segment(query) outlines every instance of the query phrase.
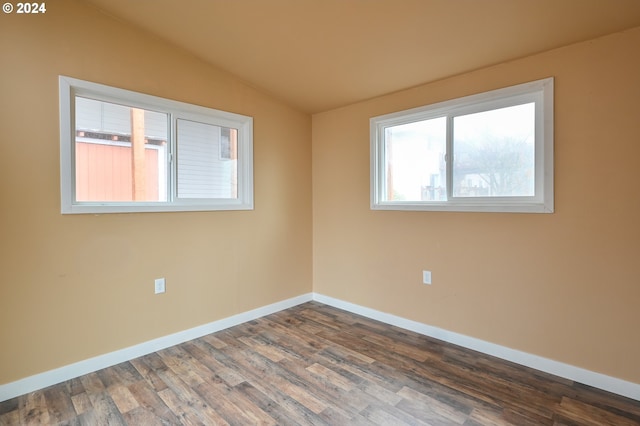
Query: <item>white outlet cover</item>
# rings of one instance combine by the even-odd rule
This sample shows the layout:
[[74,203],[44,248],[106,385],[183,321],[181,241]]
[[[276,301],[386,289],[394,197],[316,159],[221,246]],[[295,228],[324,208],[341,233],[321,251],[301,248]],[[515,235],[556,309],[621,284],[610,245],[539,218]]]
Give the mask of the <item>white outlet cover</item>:
[[159,279],[155,279],[155,294],[165,293],[166,289],[165,279],[163,278],[157,278]]
[[427,270],[423,271],[423,283],[426,284],[431,284],[431,271],[425,271]]

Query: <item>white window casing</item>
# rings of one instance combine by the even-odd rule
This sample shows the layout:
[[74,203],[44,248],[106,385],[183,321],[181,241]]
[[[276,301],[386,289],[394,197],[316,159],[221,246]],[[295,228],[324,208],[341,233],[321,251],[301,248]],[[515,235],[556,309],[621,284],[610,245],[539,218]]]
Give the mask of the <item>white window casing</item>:
[[[553,116],[553,77],[371,118],[370,122],[371,154],[371,210],[413,210],[436,211],[547,213],[554,212]],[[497,136],[502,130],[518,132],[518,125],[506,118],[515,110],[528,119],[532,130],[526,142],[517,141],[515,137]],[[507,159],[512,158],[529,165],[515,172],[486,173],[487,157],[504,168],[509,166]],[[520,179],[518,188],[496,195],[496,179],[503,185],[514,176]],[[520,147],[521,153],[500,152],[501,137]],[[505,115],[504,123],[489,124],[482,121],[483,117],[489,117],[494,113]],[[454,182],[454,161],[467,167],[458,166],[467,174],[460,172]],[[419,133],[409,131],[430,125],[435,131]],[[479,145],[478,152],[491,151],[483,157],[472,149]],[[492,134],[480,137],[491,126]],[[456,139],[457,134],[464,135],[466,130],[467,140],[462,136]],[[493,186],[487,183],[491,174]],[[471,123],[465,129],[464,122]],[[478,126],[476,133],[473,126]]]
[[[63,76],[59,76],[60,109],[60,160],[61,210],[62,214],[198,211],[233,210],[253,210],[253,121],[251,117],[171,100]],[[148,146],[149,150],[159,152],[157,170],[159,181],[156,186],[161,194],[156,201],[107,200],[101,199],[79,200],[77,196],[76,143],[87,143],[115,146],[129,146],[133,151],[133,143],[107,140],[89,139],[99,131],[86,135],[77,128],[77,118],[85,126],[93,128],[100,127],[99,120],[105,121],[104,116],[91,115],[84,110],[81,116],[76,117],[76,104],[88,109],[109,106],[115,111],[121,105],[127,108],[144,110],[148,127],[144,129],[145,147],[148,139],[154,139],[157,146]],[[222,127],[235,136],[233,158],[220,159],[221,131]],[[122,134],[122,123],[112,118],[109,133]],[[117,111],[108,117],[116,117]],[[166,116],[166,127],[162,120]]]

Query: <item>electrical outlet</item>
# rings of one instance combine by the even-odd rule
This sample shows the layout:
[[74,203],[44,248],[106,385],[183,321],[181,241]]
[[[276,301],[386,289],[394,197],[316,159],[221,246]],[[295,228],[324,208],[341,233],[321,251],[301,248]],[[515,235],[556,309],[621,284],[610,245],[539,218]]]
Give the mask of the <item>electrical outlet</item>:
[[428,271],[424,270],[423,273],[423,284],[429,284],[429,286],[432,282],[431,279],[431,271]]
[[159,279],[155,279],[155,294],[165,293],[166,289],[166,287],[165,278],[157,278]]

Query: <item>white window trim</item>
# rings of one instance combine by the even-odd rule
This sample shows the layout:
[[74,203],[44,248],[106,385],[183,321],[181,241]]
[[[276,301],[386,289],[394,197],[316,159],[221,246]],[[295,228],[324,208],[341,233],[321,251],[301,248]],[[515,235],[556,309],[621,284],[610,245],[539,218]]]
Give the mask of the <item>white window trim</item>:
[[[60,115],[60,170],[61,192],[61,210],[62,214],[156,212],[240,210],[253,210],[253,118],[237,114],[171,100],[59,75]],[[237,199],[179,199],[170,189],[169,200],[164,202],[77,202],[75,195],[75,98],[84,95],[94,99],[168,113],[171,117],[169,129],[171,152],[175,152],[175,120],[182,119],[238,129],[238,175]],[[169,187],[175,187],[175,166],[169,177]]]
[[[543,213],[554,213],[554,165],[553,153],[554,147],[553,100],[554,82],[553,77],[425,106],[370,118],[371,156],[370,197],[372,210],[408,210],[431,211],[481,212]],[[446,116],[466,114],[510,106],[523,99],[529,102],[536,101],[535,142],[535,195],[531,197],[499,197],[453,198],[443,202],[433,201],[389,201],[385,199],[386,182],[385,163],[386,158],[384,137],[386,128],[413,122]],[[451,188],[451,173],[447,172],[447,187]],[[451,147],[451,140],[447,141],[447,152]],[[450,139],[450,130],[446,138]]]

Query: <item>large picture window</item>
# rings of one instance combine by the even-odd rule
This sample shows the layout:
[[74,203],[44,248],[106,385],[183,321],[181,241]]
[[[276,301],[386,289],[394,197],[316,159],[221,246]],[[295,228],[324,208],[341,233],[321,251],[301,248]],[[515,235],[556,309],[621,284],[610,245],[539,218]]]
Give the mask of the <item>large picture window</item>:
[[253,209],[252,134],[252,118],[240,115],[151,96],[66,77],[60,77],[61,179],[62,213],[150,212],[157,211],[242,210]]
[[377,117],[371,118],[371,209],[402,210],[480,211],[552,213],[553,207],[553,79],[549,78],[516,86]]

